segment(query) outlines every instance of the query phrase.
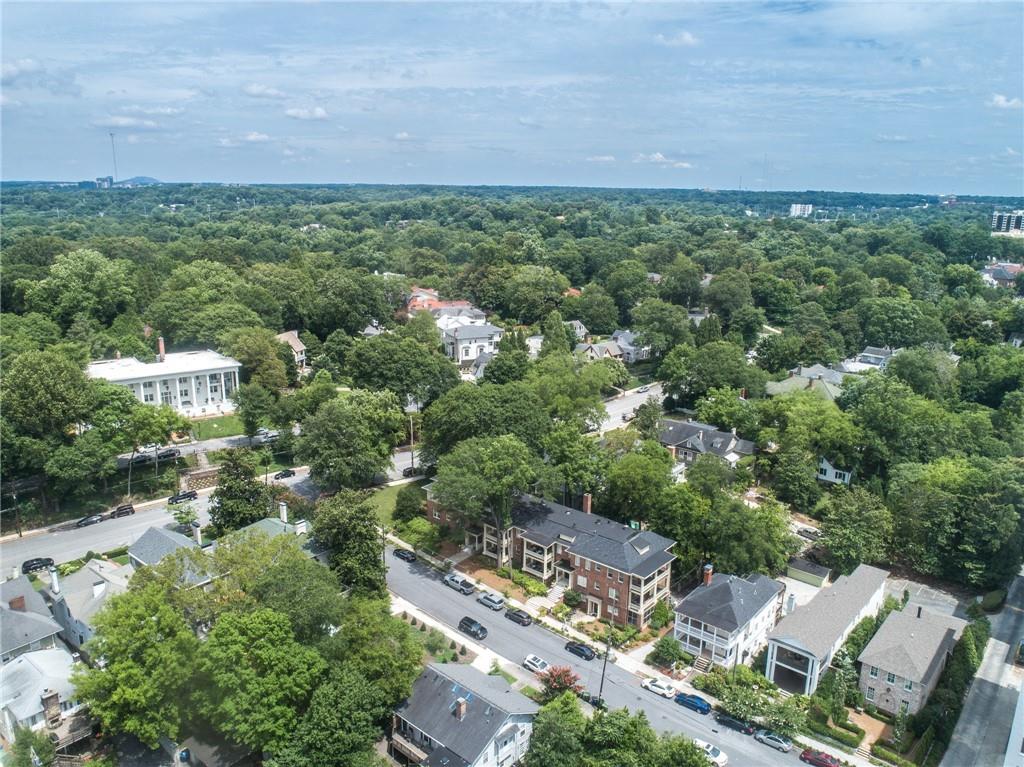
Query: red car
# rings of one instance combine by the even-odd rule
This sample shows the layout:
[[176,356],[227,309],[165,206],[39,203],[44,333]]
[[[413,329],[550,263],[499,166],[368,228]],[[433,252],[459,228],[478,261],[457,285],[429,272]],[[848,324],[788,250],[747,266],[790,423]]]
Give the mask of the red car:
[[838,759],[826,753],[809,749],[805,749],[800,755],[800,761],[817,767],[843,767]]

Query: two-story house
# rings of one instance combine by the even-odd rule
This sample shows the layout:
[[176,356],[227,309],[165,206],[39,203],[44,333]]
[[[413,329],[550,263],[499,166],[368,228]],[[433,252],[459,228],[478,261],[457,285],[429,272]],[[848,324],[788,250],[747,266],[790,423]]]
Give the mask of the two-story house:
[[487,353],[493,354],[497,352],[499,343],[504,333],[503,329],[487,323],[482,324],[460,325],[442,331],[442,342],[446,355],[460,365],[469,365],[481,355]]
[[871,566],[860,564],[850,576],[840,576],[831,587],[823,588],[805,605],[798,607],[783,618],[769,634],[765,676],[780,687],[792,693],[809,695],[813,693],[836,653],[862,618],[877,614],[883,603],[885,582],[889,572]]
[[76,663],[75,658],[63,647],[31,651],[23,654],[3,666],[3,683],[0,687],[0,734],[8,744],[14,741],[17,729],[45,730],[57,744],[65,744],[79,740],[91,734],[90,721],[81,711],[71,679]]
[[[478,540],[484,554],[503,563],[508,563],[545,582],[583,595],[582,608],[589,615],[623,625],[633,625],[640,629],[646,628],[656,604],[668,600],[671,562],[676,558],[671,552],[674,541],[647,530],[640,530],[591,513],[591,498],[584,495],[582,511],[529,495],[523,495],[513,500],[510,525],[501,531],[493,524],[484,523]],[[451,520],[431,499],[428,491],[427,518],[436,523],[446,524]]]
[[652,353],[652,347],[648,345],[639,344],[634,333],[629,330],[619,329],[614,332],[611,338],[618,346],[622,353],[622,361],[628,364],[633,364],[650,358]]
[[676,605],[674,635],[686,651],[696,656],[702,656],[719,665],[728,668],[747,663],[767,644],[768,633],[774,628],[782,613],[784,585],[761,574],[753,574],[743,578],[734,575],[714,574],[711,564],[705,566],[703,581]]
[[57,638],[62,628],[53,618],[42,596],[32,585],[25,575],[0,583],[0,652],[0,661],[5,663],[27,652],[58,647]]
[[734,468],[741,459],[754,454],[755,446],[752,441],[739,438],[734,432],[721,431],[715,426],[694,421],[682,421],[662,418],[659,422],[659,442],[670,451],[676,461],[688,465],[693,463],[699,455],[706,454],[716,455]]
[[850,485],[852,478],[852,471],[838,467],[832,463],[825,457],[822,456],[819,459],[817,475],[818,480],[826,483],[833,484]]
[[51,584],[43,592],[49,601],[54,617],[61,627],[61,636],[68,645],[77,651],[81,651],[83,644],[93,636],[92,620],[95,615],[106,603],[110,597],[127,591],[129,581],[135,570],[130,564],[122,566],[112,561],[91,559],[83,568],[61,579],[54,568],[51,572]]
[[457,664],[434,665],[430,664],[414,682],[411,694],[393,713],[390,750],[410,764],[434,767],[510,767],[520,762],[528,750],[534,717],[539,709],[538,705],[517,691],[501,676],[485,674],[469,665]]
[[866,700],[881,710],[894,715],[901,712],[910,715],[916,714],[925,704],[929,696],[936,686],[948,659],[968,622],[955,617],[926,610],[919,605],[909,604],[901,611],[895,611],[890,614],[857,659],[861,665],[859,686]]
[[291,330],[276,335],[275,338],[280,342],[289,346],[292,353],[294,362],[297,369],[300,373],[304,371],[307,365],[306,346],[299,337],[299,333],[295,330]]

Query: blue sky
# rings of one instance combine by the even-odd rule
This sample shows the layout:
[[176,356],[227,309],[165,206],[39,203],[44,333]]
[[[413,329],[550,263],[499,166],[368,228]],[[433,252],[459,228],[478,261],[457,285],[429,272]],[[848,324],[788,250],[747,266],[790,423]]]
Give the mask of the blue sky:
[[82,179],[112,173],[108,132],[116,133],[120,176],[151,175],[166,181],[436,183],[802,189],[1024,195],[1024,3],[675,3],[669,4],[343,3],[8,3],[3,4],[2,157],[4,179]]

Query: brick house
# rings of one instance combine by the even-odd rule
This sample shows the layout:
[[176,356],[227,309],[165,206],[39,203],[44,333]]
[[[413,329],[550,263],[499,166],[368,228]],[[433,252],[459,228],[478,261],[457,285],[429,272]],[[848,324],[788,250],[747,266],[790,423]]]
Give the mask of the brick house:
[[[632,625],[642,630],[649,622],[655,606],[670,599],[669,584],[674,541],[647,530],[638,530],[590,512],[590,496],[584,496],[582,511],[529,495],[522,495],[513,502],[510,526],[500,533],[495,525],[483,523],[478,530],[467,531],[467,542],[497,562],[500,546],[504,561],[553,586],[576,591],[584,597],[581,607],[588,615],[622,625]],[[440,525],[458,525],[457,515],[440,507],[431,497],[428,486],[427,520]]]

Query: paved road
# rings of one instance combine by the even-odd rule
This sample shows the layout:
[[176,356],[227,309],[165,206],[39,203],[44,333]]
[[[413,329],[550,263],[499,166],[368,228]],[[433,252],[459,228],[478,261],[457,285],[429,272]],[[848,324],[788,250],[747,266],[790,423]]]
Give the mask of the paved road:
[[989,767],[993,765],[1002,765],[1015,712],[1018,693],[1024,676],[1024,669],[1014,664],[1013,658],[1017,644],[1024,636],[1024,570],[1011,585],[1006,604],[1002,611],[991,618],[992,636],[978,672],[972,685],[951,743],[942,762],[943,767]]
[[[77,559],[88,551],[103,552],[131,544],[152,526],[162,526],[174,522],[164,503],[150,508],[140,509],[132,516],[108,520],[83,528],[75,528],[73,522],[55,531],[32,534],[0,543],[0,573],[7,575],[12,567],[19,567],[25,560],[36,557],[52,557],[57,564]],[[304,471],[299,471],[295,477],[280,481],[305,497],[316,497],[319,493]],[[198,500],[192,503],[199,514],[200,523],[206,525],[209,521],[209,491],[202,491]]]
[[662,395],[661,383],[650,384],[649,392],[640,392],[641,387],[626,392],[624,396],[605,401],[606,417],[599,429],[599,433],[619,428],[625,423],[622,419],[624,414],[631,413],[641,404],[649,398],[653,397],[660,403]]
[[[440,574],[422,563],[409,564],[395,558],[389,553],[388,585],[391,591],[443,623],[455,628],[461,618],[468,615],[480,621],[489,631],[488,638],[478,643],[517,664],[529,653],[536,653],[552,664],[570,666],[580,675],[581,683],[596,694],[599,689],[602,663],[598,659],[586,662],[564,651],[565,639],[537,625],[522,627],[504,618],[502,612],[494,612],[476,602],[474,597],[463,595],[443,585]],[[797,750],[782,754],[737,732],[720,728],[711,716],[702,716],[641,688],[639,678],[610,662],[602,694],[612,708],[628,707],[632,710],[643,710],[655,730],[681,733],[713,743],[727,753],[731,765],[795,765],[799,763]]]

